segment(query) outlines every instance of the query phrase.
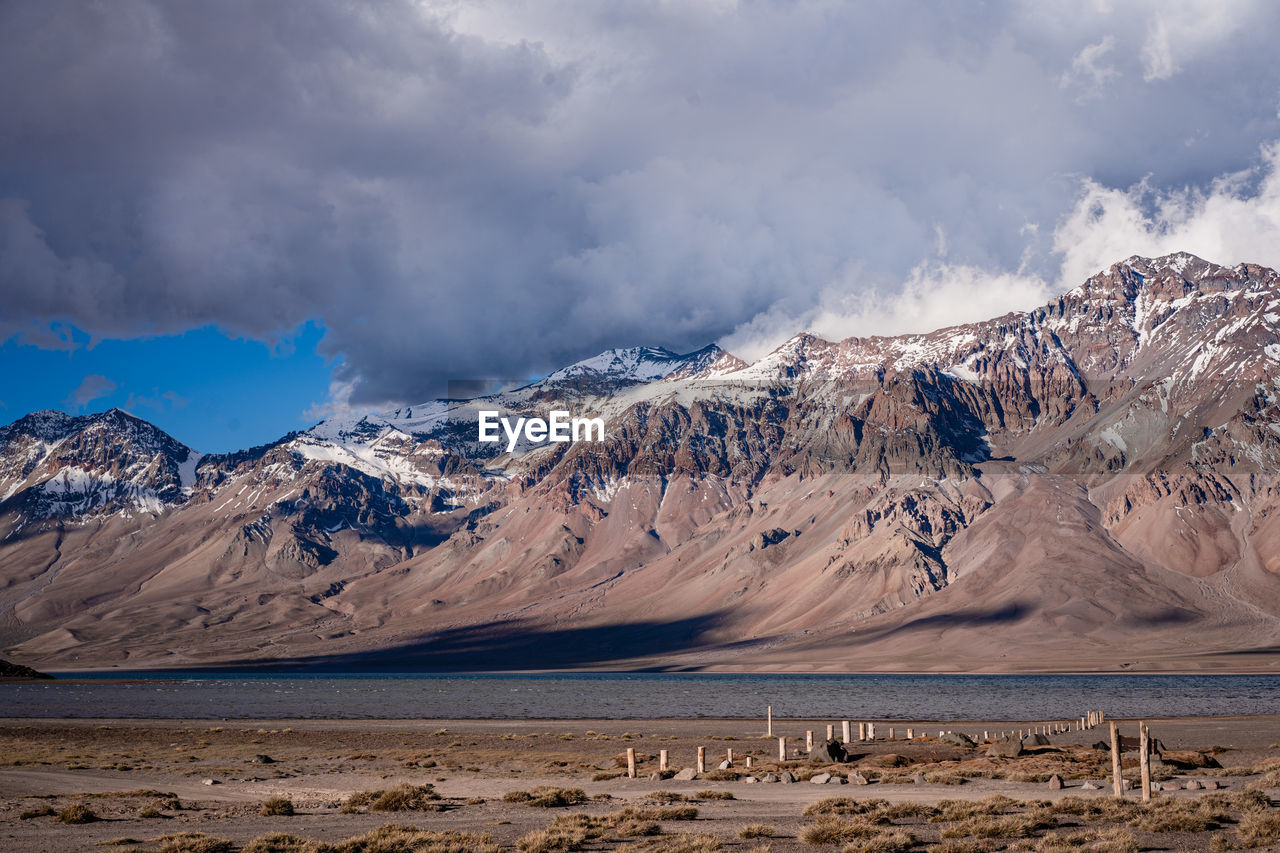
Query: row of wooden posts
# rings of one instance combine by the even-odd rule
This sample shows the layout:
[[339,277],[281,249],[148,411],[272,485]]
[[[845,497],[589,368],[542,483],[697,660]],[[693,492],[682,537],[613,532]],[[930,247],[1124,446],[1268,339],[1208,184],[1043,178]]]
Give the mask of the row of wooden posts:
[[[1104,718],[1101,711],[1094,711],[1074,721],[1042,724],[1025,730],[1015,730],[1019,739],[1026,734],[1047,734],[1089,729],[1101,724]],[[872,722],[857,722],[858,741],[876,741],[876,725]],[[626,750],[628,778],[637,778],[636,760],[634,747]],[[853,722],[845,719],[841,724],[842,742],[853,743]],[[705,773],[706,747],[698,747],[695,767],[698,774]],[[787,761],[787,736],[777,736],[779,762]],[[659,753],[659,772],[666,772],[669,768],[669,751],[663,748]],[[814,732],[808,729],[805,733],[805,753],[811,752],[814,745]],[[773,736],[773,723],[772,706],[767,707],[767,736]],[[826,737],[829,742],[835,738],[835,724],[827,724]],[[1144,775],[1145,799],[1149,797],[1149,769]],[[907,727],[906,739],[916,739],[915,728]],[[888,727],[888,740],[896,740],[896,729]],[[752,768],[753,758],[748,755],[745,759],[745,768]],[[733,751],[730,747],[726,754],[726,761],[733,763]],[[1000,732],[998,737],[1010,736],[1015,732]],[[990,731],[984,731],[982,739],[989,739]],[[951,732],[939,731],[939,738]],[[1114,723],[1112,723],[1114,751]],[[926,736],[922,729],[920,737]],[[1117,780],[1117,791],[1121,783]]]
[[[1085,731],[1101,725],[1104,720],[1103,711],[1090,711],[1086,715],[1067,721],[1048,722],[1025,729],[1019,729],[1006,732],[1002,731],[995,735],[998,738],[1016,736],[1020,738],[1028,735],[1039,734],[1047,735],[1072,731]],[[857,722],[858,741],[872,741],[876,739],[876,724],[869,722]],[[842,742],[847,743],[853,742],[851,721],[845,719],[842,723]],[[767,707],[766,736],[774,736],[772,706]],[[813,749],[813,731],[806,731],[806,751]],[[835,731],[833,723],[826,726],[826,739],[830,740],[834,739]],[[907,727],[905,736],[908,740],[916,738],[916,729]],[[888,730],[888,739],[892,740],[896,739],[896,730],[891,726]],[[785,738],[780,738],[780,759],[784,759],[785,754],[781,745]],[[983,739],[990,739],[991,731],[983,731]],[[951,733],[948,731],[939,731],[938,737]],[[925,737],[926,733],[922,729],[919,737]]]
[[[636,752],[634,748],[627,748],[626,752],[627,768],[627,778],[636,778],[637,773],[636,766]],[[699,746],[697,750],[697,755],[695,768],[697,773],[701,774],[706,772],[706,747]],[[660,749],[659,754],[659,771],[666,772],[669,768],[669,753],[667,749]],[[734,758],[733,748],[729,748],[726,752],[726,760],[732,764]],[[749,755],[745,757],[745,768],[753,768],[753,757]]]
[[[1151,796],[1150,733],[1146,721],[1139,721],[1139,757],[1141,801],[1149,801]],[[1113,790],[1115,796],[1124,797],[1121,761],[1121,742],[1116,722],[1109,721]],[[1079,718],[1077,730],[1085,730],[1101,724],[1105,718],[1101,711],[1096,711]],[[1069,725],[1048,723],[1031,729],[1032,733],[1064,732],[1072,729]],[[875,740],[875,723],[858,723],[859,740]],[[627,748],[626,753],[628,779],[637,777],[635,748]],[[696,771],[699,775],[706,772],[706,748],[701,746],[697,748]],[[666,772],[669,768],[669,751],[663,748],[659,753],[659,771]],[[787,737],[778,736],[778,761],[786,761]],[[846,743],[851,742],[852,721],[842,721],[842,733]],[[813,749],[813,731],[805,732],[806,752]],[[770,705],[768,715],[768,734],[772,736],[772,709]],[[834,724],[827,724],[827,740],[834,738]],[[730,747],[726,752],[726,760],[732,764],[734,751]],[[752,768],[753,758],[749,755],[745,757],[745,768]],[[907,739],[915,739],[914,728],[907,728]],[[889,739],[894,739],[895,729],[888,728]],[[1022,730],[1017,730],[1020,738]],[[985,740],[989,732],[984,732]]]

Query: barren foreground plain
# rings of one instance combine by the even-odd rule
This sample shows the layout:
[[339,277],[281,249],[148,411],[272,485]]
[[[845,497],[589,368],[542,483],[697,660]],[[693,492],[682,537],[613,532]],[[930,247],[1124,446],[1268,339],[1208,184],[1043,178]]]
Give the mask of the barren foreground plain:
[[[777,743],[760,720],[492,721],[0,720],[0,849],[8,851],[142,851],[399,853],[403,851],[861,851],[1100,851],[1274,849],[1280,842],[1280,811],[1271,800],[1280,788],[1280,716],[1150,719],[1151,732],[1163,748],[1152,775],[1162,789],[1144,804],[1133,790],[1121,801],[1110,793],[1110,753],[1092,746],[1107,737],[1107,726],[1052,735],[1048,745],[1030,745],[1017,757],[990,757],[985,743],[971,748],[938,739],[943,730],[981,737],[1043,723],[877,721],[877,741],[851,744],[850,762],[777,761]],[[801,748],[807,730],[821,743],[832,720],[774,720],[774,732]],[[660,749],[670,754],[670,773],[694,766],[699,746],[705,748],[707,772],[694,780],[655,779]],[[638,756],[637,779],[626,778],[626,749]],[[1125,778],[1138,779],[1136,752],[1125,756]],[[1122,735],[1136,736],[1137,721],[1120,721]],[[796,782],[747,781],[792,773]],[[815,785],[811,777],[829,773],[834,781]],[[717,769],[732,749],[733,767]],[[918,737],[902,739],[908,726]]]

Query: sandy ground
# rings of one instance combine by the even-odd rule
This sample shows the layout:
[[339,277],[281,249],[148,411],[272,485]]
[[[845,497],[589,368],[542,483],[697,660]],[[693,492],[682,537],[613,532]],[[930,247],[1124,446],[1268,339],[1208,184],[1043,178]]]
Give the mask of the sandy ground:
[[[650,838],[603,837],[584,840],[579,849],[715,850],[711,841],[683,849],[675,839],[684,833],[711,837],[724,850],[840,850],[844,843],[808,844],[801,836],[820,819],[803,813],[813,802],[834,796],[936,805],[943,800],[982,800],[997,793],[1024,802],[1004,809],[1014,815],[1069,796],[1110,800],[1109,753],[1090,748],[1108,735],[1106,727],[1065,733],[1017,758],[987,758],[985,751],[940,742],[939,731],[997,734],[1043,723],[877,721],[877,742],[855,745],[854,761],[840,765],[777,760],[777,739],[764,737],[763,720],[698,720],[623,721],[285,720],[257,721],[0,720],[0,850],[31,851],[199,849],[162,839],[183,832],[200,832],[232,842],[236,850],[271,832],[336,843],[393,822],[436,831],[485,832],[504,850],[565,814],[614,815],[625,807],[658,808],[653,792],[676,792],[697,808],[696,820],[656,819],[661,834]],[[1045,837],[1102,829],[1127,831],[1136,845],[1104,839],[1094,849],[1202,850],[1244,843],[1241,818],[1274,817],[1280,841],[1280,811],[1268,803],[1280,781],[1280,716],[1149,720],[1166,752],[1155,777],[1172,789],[1155,795],[1165,809],[1172,800],[1219,815],[1189,829],[1150,831],[1152,824],[1059,813],[1015,838],[941,837],[966,828],[924,812],[894,816],[877,830],[910,832],[909,850],[1054,849]],[[341,807],[354,792],[391,789],[402,783],[433,786],[439,811],[344,813]],[[504,794],[542,786],[582,789],[587,803],[548,809],[503,800]],[[819,771],[862,772],[872,784],[748,783],[745,778],[788,769],[803,780]],[[705,747],[710,778],[651,780],[660,750],[668,750],[673,771],[694,765],[698,747]],[[774,734],[788,736],[790,747],[803,746],[806,729],[822,740],[831,721],[774,720]],[[63,823],[56,813],[82,803],[99,818],[84,824]],[[296,815],[259,815],[262,802],[276,796],[291,799]],[[748,824],[767,824],[773,837],[740,840],[739,833]],[[638,753],[638,779],[625,779],[625,751]],[[1220,785],[1218,792],[1184,789],[1192,779]],[[715,771],[731,748],[735,758],[731,772]],[[1259,850],[1275,842],[1253,832],[1248,839]],[[708,791],[730,792],[733,799],[697,799]],[[879,843],[872,837],[854,841],[870,852]],[[1122,734],[1136,735],[1136,722],[1121,721]],[[1046,780],[1056,772],[1065,788],[1052,790]],[[1126,777],[1138,778],[1134,758],[1127,758]],[[908,726],[929,736],[903,741]],[[885,740],[891,726],[898,740]]]

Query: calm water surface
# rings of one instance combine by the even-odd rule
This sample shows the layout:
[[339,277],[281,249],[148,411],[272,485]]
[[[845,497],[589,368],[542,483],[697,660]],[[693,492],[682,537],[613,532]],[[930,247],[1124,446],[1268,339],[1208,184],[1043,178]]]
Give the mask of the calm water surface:
[[463,719],[540,718],[594,719],[695,718],[747,718],[763,716],[767,704],[778,717],[927,720],[1043,720],[1071,718],[1100,707],[1113,717],[1160,717],[1280,713],[1280,675],[1113,675],[1109,676],[624,674],[433,675],[429,674],[302,674],[114,673],[77,676],[80,680],[0,685],[0,717],[53,718],[57,717],[284,719],[292,718],[391,719],[436,718]]

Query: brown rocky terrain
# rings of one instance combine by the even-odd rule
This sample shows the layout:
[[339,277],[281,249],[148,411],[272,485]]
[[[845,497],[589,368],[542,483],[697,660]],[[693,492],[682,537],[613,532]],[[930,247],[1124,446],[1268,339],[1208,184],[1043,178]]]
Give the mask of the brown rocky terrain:
[[[7,656],[42,668],[151,667],[290,661],[314,665],[449,669],[600,667],[926,671],[1272,669],[1280,662],[1280,413],[1280,274],[1248,264],[1227,268],[1181,254],[1119,262],[1043,308],[921,335],[830,342],[802,333],[750,366],[713,347],[683,357],[657,349],[614,350],[516,390],[468,401],[442,401],[316,428],[240,454],[202,456],[122,411],[78,418],[39,412],[0,430],[0,636]],[[606,419],[606,441],[506,448],[473,441],[480,407],[527,415],[561,408]]]
[[[1280,830],[1273,798],[1280,789],[1280,720],[1264,717],[1152,720],[1150,728],[1162,748],[1150,771],[1156,787],[1148,803],[1134,790],[1112,796],[1109,750],[1093,748],[1103,728],[1026,739],[1026,746],[980,743],[983,729],[1033,727],[1031,723],[880,721],[876,741],[852,742],[843,762],[797,755],[778,761],[775,738],[762,738],[760,720],[529,721],[372,720],[236,721],[155,720],[5,721],[0,730],[0,842],[6,849],[50,851],[119,850],[179,853],[418,851],[612,850],[675,853],[682,851],[937,851],[1094,851],[1275,849]],[[775,720],[775,731],[800,744],[806,731],[822,733],[828,721]],[[1136,755],[1125,753],[1121,764],[1125,782],[1140,779]],[[635,750],[638,778],[626,777],[627,749]],[[705,773],[695,773],[698,748],[705,749]],[[666,773],[656,769],[663,750],[670,759]],[[1122,732],[1136,732],[1134,721],[1123,721]]]

